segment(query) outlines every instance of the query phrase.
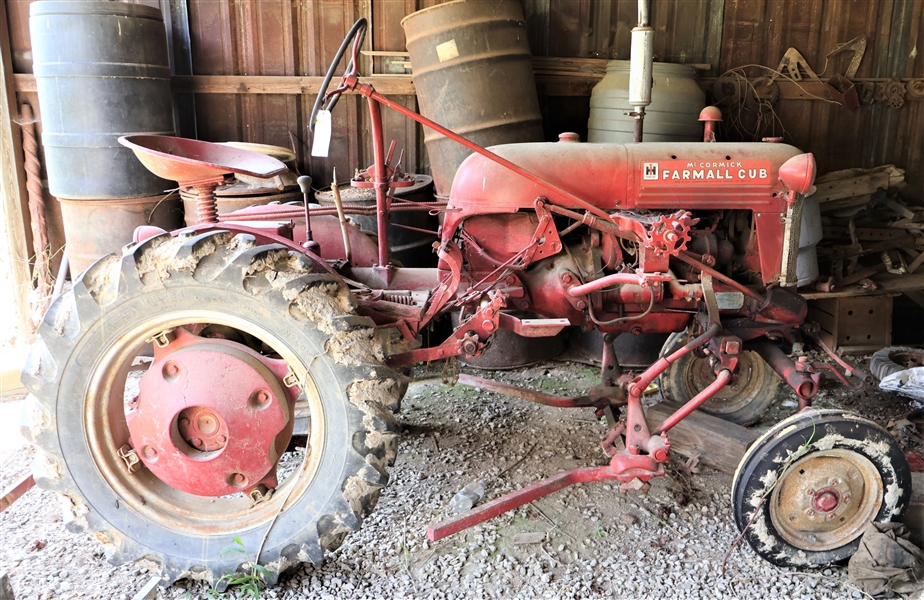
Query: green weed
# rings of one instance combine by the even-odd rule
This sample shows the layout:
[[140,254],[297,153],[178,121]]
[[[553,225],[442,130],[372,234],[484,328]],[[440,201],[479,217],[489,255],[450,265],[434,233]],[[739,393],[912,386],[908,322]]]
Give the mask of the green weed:
[[[234,546],[222,550],[220,554],[221,559],[230,554],[243,554],[247,561],[247,572],[243,573],[226,574],[219,579],[219,583],[224,583],[229,587],[237,587],[254,600],[260,600],[262,591],[265,587],[265,580],[270,579],[271,575],[266,568],[250,558],[240,537],[234,537]],[[227,596],[212,588],[207,591],[208,596],[213,600],[227,600]]]

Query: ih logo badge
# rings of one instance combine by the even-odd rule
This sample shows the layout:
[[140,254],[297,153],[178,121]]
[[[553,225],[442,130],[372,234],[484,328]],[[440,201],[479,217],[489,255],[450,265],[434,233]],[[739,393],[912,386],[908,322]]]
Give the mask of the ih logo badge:
[[658,180],[658,162],[644,162],[643,165],[643,180]]

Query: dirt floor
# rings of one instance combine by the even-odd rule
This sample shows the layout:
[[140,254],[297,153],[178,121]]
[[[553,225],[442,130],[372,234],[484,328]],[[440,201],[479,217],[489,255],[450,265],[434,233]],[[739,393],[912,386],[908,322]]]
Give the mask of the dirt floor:
[[[554,409],[464,386],[448,387],[435,370],[410,387],[399,416],[405,432],[391,480],[371,518],[319,567],[303,566],[261,596],[265,598],[594,598],[844,598],[864,596],[847,579],[843,567],[804,572],[774,567],[760,558],[745,544],[728,553],[737,534],[730,508],[731,476],[705,467],[687,467],[681,458],[674,461],[667,477],[654,481],[650,493],[620,493],[612,483],[585,484],[570,488],[434,544],[425,540],[427,526],[449,515],[448,502],[464,485],[483,480],[488,500],[569,468],[606,464],[599,442],[606,428],[589,409]],[[63,526],[57,498],[36,488],[0,515],[0,574],[8,572],[17,599],[83,598],[130,599],[152,576],[135,563],[114,567],[106,562],[99,545],[89,535],[71,533]],[[598,369],[574,363],[549,363],[493,376],[552,393],[579,394],[598,381]],[[916,407],[907,399],[872,388],[858,394],[830,387],[821,391],[815,406],[851,408],[885,425]],[[17,435],[15,425],[19,402],[14,397],[0,404],[0,487],[27,472],[32,452]],[[164,598],[217,598],[205,585],[183,581],[158,593]],[[785,391],[759,427],[764,428],[795,410],[795,398]],[[242,591],[231,589],[225,597],[245,597]]]

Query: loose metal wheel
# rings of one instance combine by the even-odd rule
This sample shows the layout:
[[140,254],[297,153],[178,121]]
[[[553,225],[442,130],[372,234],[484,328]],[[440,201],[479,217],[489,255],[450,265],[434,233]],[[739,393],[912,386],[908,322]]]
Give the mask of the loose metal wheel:
[[[350,292],[331,276],[310,273],[308,261],[280,246],[255,246],[253,237],[216,232],[202,234],[161,235],[96,263],[75,282],[74,290],[56,299],[40,327],[41,338],[31,351],[22,378],[32,393],[24,431],[40,449],[35,468],[37,484],[60,494],[69,528],[94,534],[114,564],[140,558],[162,570],[164,584],[185,577],[214,581],[242,569],[243,555],[225,552],[239,536],[251,560],[258,555],[272,577],[303,562],[321,562],[325,549],[335,548],[372,509],[387,478],[385,468],[395,457],[397,437],[391,413],[402,391],[397,374],[382,365],[382,347],[370,320],[353,315]],[[299,452],[285,454],[293,429],[296,401],[310,421],[307,442]]]
[[[704,412],[737,424],[745,426],[756,423],[773,403],[782,380],[757,353],[747,350],[740,355],[739,362],[732,381],[698,409]],[[715,375],[707,360],[692,352],[676,361],[659,377],[659,386],[665,399],[671,403],[684,404],[715,380]],[[667,356],[687,343],[690,339],[687,332],[676,332],[667,339],[661,351],[661,356]]]
[[743,458],[735,475],[732,490],[733,508],[736,524],[754,550],[768,561],[780,566],[811,566],[835,563],[848,559],[857,549],[864,530],[870,522],[887,522],[898,518],[908,505],[911,489],[910,469],[899,445],[884,429],[872,422],[842,411],[807,409],[781,421],[753,444]]

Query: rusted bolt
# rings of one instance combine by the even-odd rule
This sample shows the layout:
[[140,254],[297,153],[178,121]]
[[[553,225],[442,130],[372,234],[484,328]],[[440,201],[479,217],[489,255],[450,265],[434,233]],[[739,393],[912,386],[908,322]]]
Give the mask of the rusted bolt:
[[845,494],[842,498],[842,502],[847,505],[850,501],[850,497],[851,498],[849,494]]
[[172,361],[168,361],[164,366],[164,372],[165,376],[172,377],[176,377],[180,372],[179,365]]
[[516,278],[512,275],[506,277],[505,282],[509,285],[514,285],[516,282]]
[[203,442],[202,440],[198,438],[194,438],[191,442],[193,446],[198,448],[203,446]]
[[571,283],[573,280],[571,273],[566,272],[561,275],[561,279],[563,283]]
[[269,402],[271,398],[270,394],[265,390],[259,390],[256,394],[255,399],[256,397],[257,402],[261,404],[265,404]]
[[814,517],[815,513],[816,512],[812,509],[807,509],[805,513],[809,518]]
[[489,319],[485,319],[482,324],[482,326],[485,330],[485,331],[489,332],[493,331],[495,327],[493,322]]
[[835,478],[831,478],[833,479],[830,479],[829,484],[832,486],[836,486],[840,484],[841,483],[839,479]]
[[557,252],[561,250],[561,244],[558,242],[553,242],[551,245],[552,251]]
[[833,512],[829,514],[828,515],[828,519],[831,520],[835,519],[837,516],[837,514]]
[[229,480],[230,484],[236,487],[241,487],[247,484],[247,477],[242,473],[236,472],[229,475]]
[[199,432],[207,436],[214,434],[219,429],[219,424],[215,416],[205,413],[198,417],[196,423]]
[[143,455],[148,459],[153,459],[157,457],[158,453],[156,449],[151,446],[145,446],[142,450]]
[[579,310],[583,310],[587,308],[587,304],[585,301],[581,300],[582,301],[578,301],[576,305]]
[[815,495],[815,490],[813,489],[809,489],[807,492],[808,495],[813,496]]

